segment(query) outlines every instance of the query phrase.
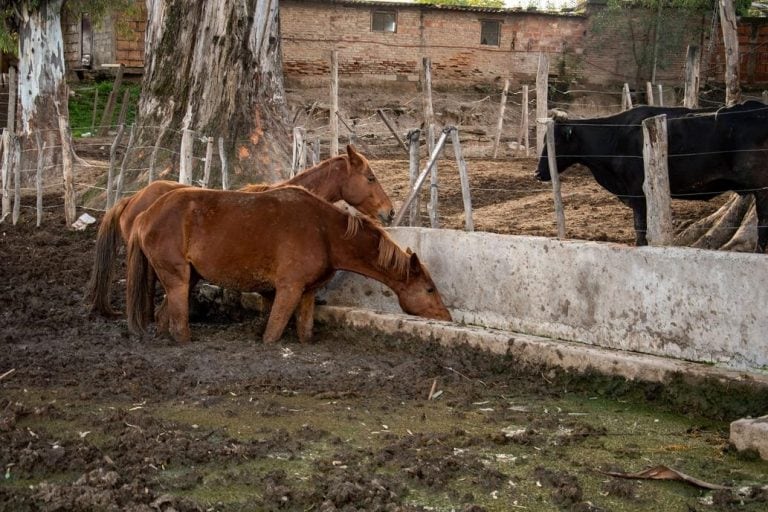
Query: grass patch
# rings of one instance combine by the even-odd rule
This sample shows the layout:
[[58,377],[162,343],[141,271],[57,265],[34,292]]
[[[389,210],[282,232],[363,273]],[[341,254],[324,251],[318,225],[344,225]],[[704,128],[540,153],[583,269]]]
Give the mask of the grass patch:
[[[113,80],[77,84],[71,87],[72,94],[69,99],[70,126],[74,137],[81,137],[86,134],[92,134],[97,131],[110,94],[113,87]],[[112,117],[108,124],[115,125],[118,121],[124,95],[128,90],[128,107],[125,124],[129,125],[133,123],[135,119],[141,88],[139,83],[128,83],[124,81],[117,93]],[[95,120],[94,119],[94,100],[98,90]]]

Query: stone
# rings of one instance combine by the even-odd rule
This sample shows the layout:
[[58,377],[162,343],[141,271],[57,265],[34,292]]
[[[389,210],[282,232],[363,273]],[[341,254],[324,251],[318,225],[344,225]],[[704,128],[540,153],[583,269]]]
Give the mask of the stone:
[[768,460],[768,415],[757,418],[748,418],[736,420],[730,424],[730,442],[740,451],[751,449],[757,451],[763,460]]

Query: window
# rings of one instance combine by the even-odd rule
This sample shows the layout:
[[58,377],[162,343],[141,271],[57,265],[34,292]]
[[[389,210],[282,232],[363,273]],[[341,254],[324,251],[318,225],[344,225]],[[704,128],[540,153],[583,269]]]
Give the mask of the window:
[[372,31],[385,32],[396,32],[396,11],[372,11]]
[[500,21],[481,21],[481,45],[496,46],[500,45]]

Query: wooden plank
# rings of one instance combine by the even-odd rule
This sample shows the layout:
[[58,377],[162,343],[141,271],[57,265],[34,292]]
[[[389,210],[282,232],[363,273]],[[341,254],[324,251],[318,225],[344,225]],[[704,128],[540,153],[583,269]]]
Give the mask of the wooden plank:
[[76,198],[74,186],[74,171],[73,154],[67,116],[59,115],[58,120],[61,140],[62,160],[62,168],[64,183],[64,211],[66,224],[69,229],[76,220]]
[[115,106],[116,98],[122,83],[124,69],[124,65],[120,64],[117,68],[117,71],[112,90],[109,94],[101,120],[98,132],[97,132],[99,136],[106,136],[109,130]]
[[647,216],[647,237],[649,245],[658,246],[671,245],[673,238],[670,190],[668,172],[668,156],[666,115],[661,115],[646,119],[642,122],[643,138],[643,153],[645,177],[643,188],[646,198]]
[[[413,129],[408,132],[407,138],[409,142],[409,190],[412,190],[419,174],[419,146],[421,130],[417,129]],[[420,226],[420,221],[419,215],[421,207],[420,195],[417,194],[414,198],[409,213],[409,226]]]
[[330,82],[331,86],[330,93],[331,98],[330,125],[331,136],[330,147],[330,157],[338,156],[339,152],[339,120],[338,113],[339,109],[338,98],[338,50],[333,50],[331,54],[331,75]]
[[697,45],[689,45],[687,49],[687,55],[684,74],[685,77],[683,106],[687,108],[698,108],[699,104],[698,100],[700,83],[700,47]]
[[497,123],[496,132],[496,136],[494,140],[493,151],[493,158],[496,159],[498,154],[498,150],[502,133],[503,123],[504,116],[509,88],[509,79],[505,79],[505,82],[501,97],[501,102],[499,111],[499,115]]
[[392,226],[399,226],[405,213],[414,201],[432,168],[435,164],[448,136],[448,130],[447,128],[442,131],[441,136],[437,142],[433,151],[430,156],[426,166],[417,178],[408,196],[404,202],[400,210],[393,221]]
[[554,204],[558,238],[563,239],[566,233],[565,226],[564,210],[562,201],[561,188],[559,177],[559,173],[557,168],[554,139],[554,120],[548,119],[545,123],[546,141],[548,157],[548,161],[553,189]]
[[399,146],[409,155],[409,150],[406,144],[399,136],[396,131],[391,122],[384,112],[382,108],[377,109],[377,113],[389,130],[390,132],[397,141]]
[[[539,55],[538,68],[536,82],[536,113],[537,119],[543,119],[547,117],[548,113],[548,82],[549,60],[548,56],[542,52]],[[546,128],[542,123],[537,123],[537,155],[541,155],[545,144]]]
[[466,160],[465,162],[460,143],[458,129],[454,128],[451,131],[451,139],[456,159],[460,179],[465,217],[465,231],[474,231],[471,196]]
[[39,131],[35,133],[35,137],[37,149],[36,183],[36,226],[40,227],[42,222],[43,212],[43,177],[44,155],[45,146],[43,142]]

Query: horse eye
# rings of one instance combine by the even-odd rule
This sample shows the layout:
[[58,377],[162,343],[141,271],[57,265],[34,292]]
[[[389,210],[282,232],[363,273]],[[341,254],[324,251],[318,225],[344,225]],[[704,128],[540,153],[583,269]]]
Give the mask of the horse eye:
[[369,183],[372,183],[376,181],[376,178],[373,176],[368,176],[367,179]]
[[427,288],[426,292],[430,294],[434,293],[435,292],[435,288],[431,287]]

